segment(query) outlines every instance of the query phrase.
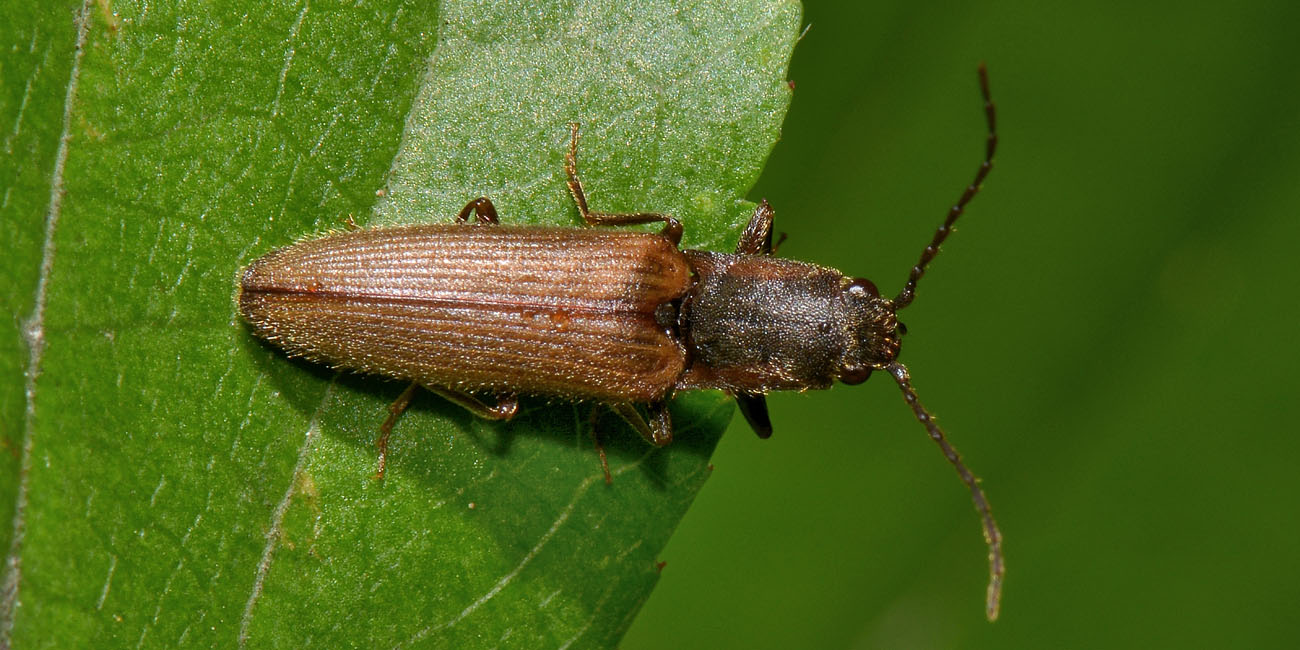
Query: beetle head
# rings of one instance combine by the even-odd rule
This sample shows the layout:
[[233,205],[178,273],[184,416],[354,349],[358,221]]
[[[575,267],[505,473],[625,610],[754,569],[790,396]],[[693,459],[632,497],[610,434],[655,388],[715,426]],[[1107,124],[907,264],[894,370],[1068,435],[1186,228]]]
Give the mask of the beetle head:
[[851,385],[862,383],[868,378],[873,370],[885,369],[897,358],[901,343],[901,334],[893,302],[880,296],[877,288],[872,282],[863,278],[846,279],[841,291],[841,298],[845,312],[846,341],[837,371],[837,378],[844,383]]

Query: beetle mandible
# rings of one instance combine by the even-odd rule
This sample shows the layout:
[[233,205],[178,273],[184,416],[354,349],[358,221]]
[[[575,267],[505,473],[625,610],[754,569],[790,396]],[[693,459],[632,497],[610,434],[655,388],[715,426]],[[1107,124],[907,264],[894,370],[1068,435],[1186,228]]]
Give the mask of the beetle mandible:
[[[772,257],[773,208],[761,200],[732,254],[678,249],[683,227],[674,217],[658,213],[606,213],[590,211],[577,168],[578,124],[572,124],[565,168],[571,194],[584,221],[595,227],[663,222],[659,234],[616,230],[499,225],[495,207],[487,197],[469,201],[451,224],[360,229],[303,241],[261,256],[242,272],[237,306],[255,334],[293,354],[341,368],[411,381],[380,428],[378,477],[385,472],[387,440],[396,419],[420,385],[486,419],[509,419],[516,414],[521,393],[603,403],[656,447],[672,442],[672,425],[666,405],[676,390],[717,389],[733,395],[750,426],[764,439],[772,432],[764,395],[771,390],[827,389],[836,381],[859,385],[875,371],[886,371],[900,386],[904,399],[971,492],[989,548],[990,576],[985,614],[997,618],[1004,569],[1000,533],[982,489],[917,396],[905,366],[897,360],[903,331],[895,313],[912,303],[918,281],[989,172],[997,143],[995,113],[983,64],[979,76],[988,130],[985,153],[974,179],[952,207],[894,299],[882,297],[871,280],[847,277],[832,268]],[[494,394],[495,404],[481,400],[482,394]]]

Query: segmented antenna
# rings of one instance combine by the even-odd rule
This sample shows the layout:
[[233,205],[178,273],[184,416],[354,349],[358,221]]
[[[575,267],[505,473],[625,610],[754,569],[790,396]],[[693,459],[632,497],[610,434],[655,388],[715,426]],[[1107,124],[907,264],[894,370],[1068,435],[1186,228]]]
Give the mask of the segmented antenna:
[[989,621],[995,621],[999,613],[1002,586],[1005,570],[1002,548],[1002,536],[994,518],[989,504],[976,476],[966,467],[957,451],[947,440],[933,415],[924,408],[911,384],[908,370],[901,363],[895,362],[886,367],[898,384],[906,401],[949,462],[954,466],[961,479],[970,490],[976,509],[982,520],[984,534],[989,551],[990,574],[986,599],[986,615]]
[[981,62],[978,71],[988,128],[985,157],[978,169],[973,182],[967,187],[956,204],[951,207],[945,221],[936,231],[931,241],[923,251],[919,261],[912,269],[905,285],[893,302],[896,311],[905,307],[913,301],[917,283],[925,273],[927,265],[937,255],[940,246],[951,232],[954,222],[963,214],[965,206],[980,190],[982,183],[992,167],[994,155],[997,145],[995,106],[991,99],[987,71],[985,65]]

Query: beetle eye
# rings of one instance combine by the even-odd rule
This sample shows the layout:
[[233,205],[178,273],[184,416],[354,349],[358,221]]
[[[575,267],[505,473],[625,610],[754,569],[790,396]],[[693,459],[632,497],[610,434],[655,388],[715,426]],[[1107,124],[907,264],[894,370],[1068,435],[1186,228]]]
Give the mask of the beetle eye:
[[908,331],[906,326],[903,322],[899,321],[897,324],[897,328],[900,335],[907,335]]
[[862,383],[868,379],[872,371],[871,367],[856,367],[854,368],[845,368],[840,371],[839,376],[839,380],[846,385],[856,385]]
[[879,298],[880,296],[878,289],[874,283],[864,278],[855,278],[845,287],[844,292],[850,295],[868,295],[872,298]]

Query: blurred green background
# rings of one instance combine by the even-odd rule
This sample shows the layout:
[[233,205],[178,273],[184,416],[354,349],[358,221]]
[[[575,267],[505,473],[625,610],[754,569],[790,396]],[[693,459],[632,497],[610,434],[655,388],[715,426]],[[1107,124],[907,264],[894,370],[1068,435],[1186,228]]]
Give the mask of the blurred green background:
[[987,60],[999,113],[1001,144],[996,168],[904,315],[910,330],[902,351],[918,390],[987,489],[1006,538],[1008,573],[1001,621],[989,625],[982,614],[986,551],[966,492],[885,377],[823,393],[770,397],[776,435],[759,442],[737,418],[714,458],[715,474],[667,548],[662,581],[623,644],[623,648],[1293,647],[1300,634],[1300,482],[1297,478],[1297,246],[1300,242],[1300,6],[1293,3],[998,3],[822,2],[805,2],[806,35],[796,50],[790,76],[798,84],[782,137],[753,196],[771,199],[789,240],[779,252],[873,279],[886,294],[896,291],[932,231],[975,170],[984,140],[975,65]]

